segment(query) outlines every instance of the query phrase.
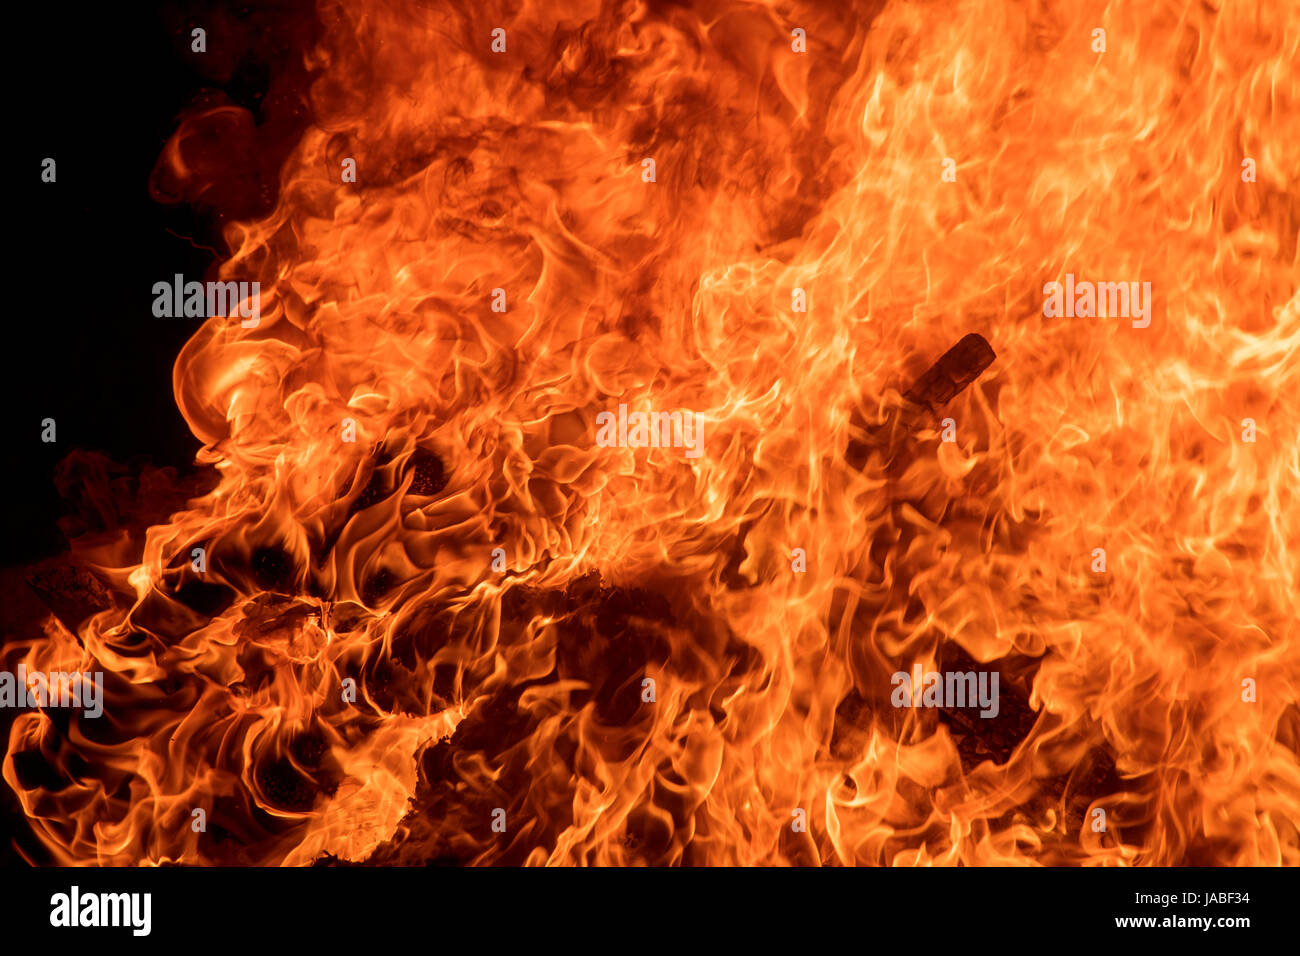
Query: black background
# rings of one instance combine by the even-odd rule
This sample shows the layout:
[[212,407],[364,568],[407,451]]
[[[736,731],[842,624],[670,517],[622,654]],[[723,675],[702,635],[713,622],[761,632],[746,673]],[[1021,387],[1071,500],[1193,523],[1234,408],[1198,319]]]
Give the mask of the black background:
[[[0,566],[20,565],[61,552],[66,544],[54,522],[64,510],[52,480],[55,464],[73,448],[100,450],[132,468],[144,460],[188,470],[199,447],[176,407],[170,378],[175,357],[202,320],[154,318],[152,286],[179,273],[201,281],[226,253],[220,230],[225,219],[267,212],[275,198],[276,173],[306,114],[307,82],[300,52],[317,27],[310,3],[260,3],[257,10],[222,4],[41,4],[7,12],[13,69],[14,144],[7,151],[21,213],[10,218],[10,306],[5,324],[14,406],[7,411],[9,461],[4,466],[5,532],[0,537]],[[150,193],[150,174],[187,105],[216,97],[249,109],[258,140],[233,144],[228,182],[211,203],[159,202]],[[190,30],[198,24],[207,28],[208,53],[192,53]],[[57,160],[57,182],[41,182],[43,158]],[[57,421],[57,442],[41,442],[43,418]],[[278,83],[277,102],[267,99]]]
[[[857,954],[876,950],[991,953],[1075,951],[1102,944],[1127,950],[1235,952],[1294,936],[1294,921],[1286,916],[1295,872],[1277,869],[1001,868],[976,872],[963,868],[623,869],[572,868],[540,874],[507,869],[315,868],[292,869],[226,868],[45,869],[33,871],[20,888],[0,898],[6,943],[101,945],[130,950],[184,951],[202,939],[201,951],[224,943],[261,952],[278,943],[336,952],[344,947],[395,948],[423,942],[433,948],[484,946],[489,952],[543,951],[624,943],[638,952],[780,953],[828,948]],[[51,895],[68,892],[74,883],[81,892],[151,892],[152,933],[139,939],[123,928],[50,928]],[[1168,928],[1116,927],[1122,917],[1249,918],[1250,927]],[[1136,903],[1136,893],[1165,896],[1197,893],[1197,905]],[[1203,905],[1207,893],[1249,894],[1249,902]]]

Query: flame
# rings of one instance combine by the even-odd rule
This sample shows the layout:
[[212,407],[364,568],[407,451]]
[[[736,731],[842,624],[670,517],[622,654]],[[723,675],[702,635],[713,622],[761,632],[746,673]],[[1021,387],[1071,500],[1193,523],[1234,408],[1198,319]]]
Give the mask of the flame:
[[[27,711],[13,724],[3,775],[52,860],[69,864],[307,864],[316,860],[483,864],[1300,864],[1300,308],[1296,227],[1300,220],[1300,17],[1292,6],[1259,2],[875,2],[840,10],[804,5],[527,4],[522,10],[380,1],[320,4],[309,125],[285,163],[271,214],[230,224],[221,278],[261,283],[261,322],[209,317],[176,359],[175,397],[218,479],[146,530],[78,538],[73,554],[109,597],[75,632],[54,619],[5,654],[34,671],[103,670],[107,700],[103,720]],[[1044,315],[1046,285],[1066,279],[1152,283],[1150,321]],[[692,413],[704,452],[599,445],[595,417],[618,407]],[[997,673],[999,712],[893,705],[891,674]],[[998,356],[973,385],[931,406],[907,390],[952,345],[974,331]],[[213,168],[202,131],[246,122],[224,103],[186,114],[156,174],[181,184]]]

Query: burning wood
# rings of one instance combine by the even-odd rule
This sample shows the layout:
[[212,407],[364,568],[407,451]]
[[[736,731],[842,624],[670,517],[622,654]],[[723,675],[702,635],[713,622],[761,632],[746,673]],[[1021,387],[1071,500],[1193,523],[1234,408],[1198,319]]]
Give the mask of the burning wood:
[[986,339],[977,333],[969,333],[939,358],[904,394],[905,399],[932,412],[953,399],[978,378],[980,374],[992,364],[996,356]]
[[988,342],[978,333],[969,333],[930,366],[903,395],[907,405],[892,409],[884,422],[869,425],[855,412],[853,432],[864,437],[851,437],[845,452],[845,462],[851,468],[859,470],[865,466],[872,451],[876,450],[892,460],[899,440],[920,426],[919,414],[927,413],[931,417],[972,383],[992,364],[996,356]]

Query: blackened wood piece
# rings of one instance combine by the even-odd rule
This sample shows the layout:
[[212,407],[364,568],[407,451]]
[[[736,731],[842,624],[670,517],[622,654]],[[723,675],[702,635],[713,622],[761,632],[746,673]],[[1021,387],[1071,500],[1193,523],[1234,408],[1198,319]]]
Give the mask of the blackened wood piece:
[[854,423],[858,430],[846,445],[845,462],[852,470],[860,470],[865,466],[872,448],[885,450],[886,458],[892,458],[902,433],[910,431],[917,415],[927,411],[932,414],[971,384],[997,357],[987,340],[977,333],[969,333],[942,355],[903,395],[907,404],[892,413],[880,424],[865,424],[855,411]]
[[932,409],[936,406],[945,404],[971,384],[995,359],[996,355],[987,340],[977,333],[969,333],[939,358],[904,395],[910,403]]
[[26,583],[48,609],[73,635],[78,634],[80,625],[90,616],[111,606],[111,600],[106,590],[92,574],[62,557],[41,562],[26,573]]

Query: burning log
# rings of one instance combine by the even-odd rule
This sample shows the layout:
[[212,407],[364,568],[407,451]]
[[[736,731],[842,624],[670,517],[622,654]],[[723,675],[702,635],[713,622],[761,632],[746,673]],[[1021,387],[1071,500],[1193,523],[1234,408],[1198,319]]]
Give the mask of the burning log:
[[977,333],[969,333],[940,357],[902,396],[906,404],[881,423],[872,426],[855,420],[856,428],[865,434],[865,438],[851,438],[845,451],[845,460],[855,471],[865,467],[872,447],[890,449],[896,445],[900,430],[910,429],[916,422],[916,415],[927,413],[933,415],[977,379],[994,361],[996,354],[986,339]]
[[87,571],[66,559],[60,558],[45,561],[31,568],[26,577],[26,583],[55,617],[74,635],[78,635],[80,625],[90,616],[109,607],[111,603],[108,593],[96,578]]
[[943,673],[960,672],[999,671],[997,719],[984,719],[978,712],[945,705],[935,711],[939,722],[945,725],[957,746],[964,771],[969,772],[985,759],[998,764],[1005,764],[1031,733],[1039,715],[1029,705],[1029,690],[1038,662],[1030,658],[1005,658],[986,664],[977,663],[958,643],[945,642],[939,653],[938,670]]
[[[847,464],[857,470],[864,470],[874,453],[888,479],[882,508],[896,513],[888,525],[895,533],[879,535],[873,543],[873,558],[858,569],[864,580],[872,579],[885,564],[884,551],[906,555],[917,532],[915,524],[898,517],[897,512],[914,497],[896,483],[915,456],[902,439],[916,431],[926,417],[936,418],[941,408],[962,392],[991,365],[996,356],[986,338],[970,332],[940,356],[901,396],[903,401],[893,407],[879,424],[857,423],[857,435],[850,440],[844,456]],[[1004,763],[1030,732],[1036,718],[1023,688],[1013,683],[1006,686],[1007,713],[1000,720],[984,720],[950,708],[935,712],[918,712],[914,715],[923,734],[932,733],[938,721],[947,724],[957,743],[964,768],[968,771],[985,758]],[[860,689],[843,702],[847,707],[842,716],[837,713],[836,731],[842,747],[852,747],[860,732],[861,722],[875,706],[884,706],[887,677],[894,665],[865,648],[859,648]],[[855,613],[876,621],[912,600],[907,564],[895,563],[891,584],[876,596],[858,601]],[[944,658],[972,663],[959,646],[944,646]],[[995,669],[975,666],[957,669],[973,671]],[[832,620],[832,632],[840,626]]]
[[986,339],[977,333],[969,333],[940,357],[913,385],[902,397],[915,405],[934,411],[955,397],[979,377],[994,361],[996,354]]

